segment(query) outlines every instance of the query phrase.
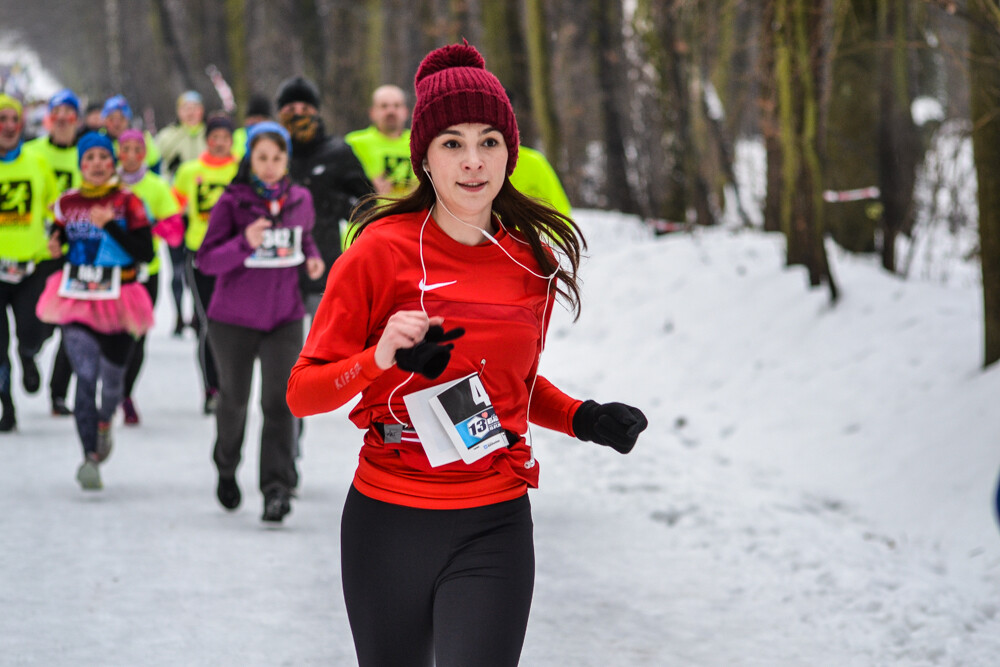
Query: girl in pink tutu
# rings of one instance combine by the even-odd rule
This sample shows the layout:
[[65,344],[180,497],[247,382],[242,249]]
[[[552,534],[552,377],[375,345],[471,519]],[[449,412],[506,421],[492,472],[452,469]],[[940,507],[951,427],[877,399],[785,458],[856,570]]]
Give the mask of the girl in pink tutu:
[[[77,378],[74,415],[85,458],[76,475],[84,490],[102,489],[98,465],[109,456],[112,447],[111,420],[122,398],[123,378],[135,341],[154,324],[151,297],[136,279],[138,263],[151,261],[154,257],[151,230],[142,201],[120,185],[115,169],[116,160],[111,140],[104,134],[88,133],[77,142],[82,182],[81,188],[66,191],[55,204],[55,224],[48,244],[54,257],[61,257],[64,243],[69,246],[64,271],[51,276],[37,306],[37,315],[45,322],[60,325],[66,350]],[[101,397],[97,401],[97,380],[101,380]]]

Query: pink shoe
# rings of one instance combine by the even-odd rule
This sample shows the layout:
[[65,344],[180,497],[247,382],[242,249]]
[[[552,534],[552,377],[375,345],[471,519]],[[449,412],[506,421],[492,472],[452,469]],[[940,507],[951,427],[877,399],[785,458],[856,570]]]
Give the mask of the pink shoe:
[[140,423],[140,419],[133,402],[131,398],[125,398],[123,401],[121,406],[124,414],[124,423],[127,425],[137,425]]

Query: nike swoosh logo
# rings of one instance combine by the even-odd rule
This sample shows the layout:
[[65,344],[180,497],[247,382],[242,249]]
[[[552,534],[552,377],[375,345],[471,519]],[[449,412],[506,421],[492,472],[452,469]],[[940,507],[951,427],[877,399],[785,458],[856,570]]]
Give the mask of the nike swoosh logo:
[[419,281],[418,286],[421,291],[430,291],[457,283],[457,280],[430,284],[426,284],[423,278]]

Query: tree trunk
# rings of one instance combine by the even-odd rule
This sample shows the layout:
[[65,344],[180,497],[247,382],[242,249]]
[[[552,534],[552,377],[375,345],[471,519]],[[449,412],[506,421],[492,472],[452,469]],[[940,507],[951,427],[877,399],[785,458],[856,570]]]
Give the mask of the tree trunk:
[[[879,88],[870,81],[872,72],[878,71],[878,0],[848,0],[839,17],[837,31],[841,36],[838,46],[840,52],[833,66],[833,83],[828,115],[824,186],[835,191],[849,190],[879,184],[877,140]],[[824,208],[826,224],[834,240],[842,247],[853,252],[875,252],[876,216],[868,215],[881,207],[872,208],[869,200],[825,203]]]
[[526,0],[524,4],[524,22],[529,76],[530,106],[533,112],[532,116],[541,145],[536,147],[548,156],[552,162],[557,162],[562,148],[558,122],[552,97],[552,84],[551,80],[547,22],[543,0]]
[[[1000,188],[992,186],[1000,170],[1000,55],[1000,17],[994,4],[985,0],[969,0],[969,11],[975,19],[969,26],[970,47],[972,139],[978,186],[979,227],[984,303],[984,366],[988,366],[1000,360]],[[983,27],[983,23],[989,24],[990,28]]]
[[757,70],[760,78],[759,94],[760,124],[764,142],[766,158],[766,188],[763,215],[763,230],[770,232],[783,231],[782,200],[782,174],[784,161],[779,126],[777,95],[777,65],[775,59],[775,22],[776,0],[769,0],[764,4],[760,35],[760,56]]
[[622,89],[622,78],[619,66],[622,41],[621,35],[622,19],[619,6],[614,0],[594,0],[592,5],[594,22],[593,33],[598,85],[601,104],[603,134],[605,138],[605,153],[607,195],[610,208],[628,213],[638,213],[638,208],[632,193],[628,177],[628,161],[626,155],[624,136],[624,123],[618,104]]
[[838,290],[830,269],[825,249],[822,219],[822,177],[817,143],[819,110],[818,90],[816,84],[818,68],[822,65],[817,59],[824,49],[815,47],[821,38],[822,12],[807,8],[807,0],[777,0],[775,17],[778,28],[775,33],[775,60],[780,124],[779,134],[782,146],[782,226],[787,238],[787,264],[792,265],[803,264],[808,270],[810,285],[817,286],[824,282],[828,285],[832,300],[838,299]]
[[122,64],[121,59],[123,48],[121,37],[121,26],[119,6],[118,0],[105,0],[104,5],[107,36],[108,70],[111,87],[117,92],[123,92]]
[[918,156],[918,138],[910,110],[912,99],[907,62],[907,0],[887,0],[879,3],[879,27],[883,39],[891,49],[880,58],[879,71],[880,111],[878,131],[879,183],[883,207],[882,264],[887,271],[896,272],[895,244],[899,231],[909,228],[912,215],[912,199]]
[[662,141],[666,164],[665,174],[659,185],[661,192],[656,193],[658,204],[655,210],[657,216],[670,223],[683,224],[687,222],[688,195],[687,152],[682,148],[688,122],[684,81],[682,51],[684,47],[677,39],[677,19],[672,7],[656,0],[640,0],[635,23],[642,39],[651,64],[656,71],[657,100],[661,110],[664,125]]
[[[488,67],[498,78],[508,92],[517,120],[522,142],[529,146],[542,148],[547,151],[549,145],[541,140],[534,117],[530,81],[532,77],[527,52],[527,46],[522,28],[524,24],[519,3],[497,2],[485,2],[482,9],[482,51]],[[544,91],[550,115],[552,106],[547,64],[550,60],[546,57],[541,60],[545,76]],[[540,46],[547,53],[547,43]],[[541,32],[542,38],[547,40],[546,32]],[[553,117],[552,127],[558,126]]]
[[247,11],[246,0],[226,0],[225,5],[226,39],[227,53],[229,64],[229,82],[232,88],[240,117],[245,116],[245,108],[251,93],[249,75],[246,26],[245,16]]

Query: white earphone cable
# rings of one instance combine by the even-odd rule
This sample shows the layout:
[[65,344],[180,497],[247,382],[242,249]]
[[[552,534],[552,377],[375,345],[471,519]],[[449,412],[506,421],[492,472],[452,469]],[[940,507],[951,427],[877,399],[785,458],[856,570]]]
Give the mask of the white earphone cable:
[[[497,247],[513,262],[531,275],[547,281],[546,300],[542,321],[543,328],[549,311],[549,301],[553,283],[558,271],[558,264],[551,274],[547,275],[539,274],[523,264],[515,258],[486,230],[463,220],[449,210],[437,193],[436,186],[429,172],[424,165],[423,169],[435,193],[435,203],[440,205],[453,219],[466,226],[476,229],[491,243]],[[529,451],[529,460],[523,465],[527,470],[535,466],[535,460],[530,421],[530,412],[533,395],[538,376],[537,368],[533,377],[529,392],[526,415],[527,433],[526,441]],[[426,269],[423,256],[423,231],[430,214],[430,209],[421,228],[420,237],[420,256],[424,280],[426,281]],[[545,349],[545,337],[543,333],[538,356],[539,365]],[[508,236],[528,246],[528,244],[508,232]],[[497,218],[498,224],[507,231],[501,220]],[[423,310],[423,291],[421,291],[421,307]]]

